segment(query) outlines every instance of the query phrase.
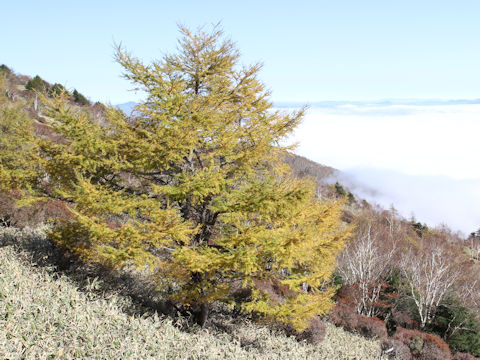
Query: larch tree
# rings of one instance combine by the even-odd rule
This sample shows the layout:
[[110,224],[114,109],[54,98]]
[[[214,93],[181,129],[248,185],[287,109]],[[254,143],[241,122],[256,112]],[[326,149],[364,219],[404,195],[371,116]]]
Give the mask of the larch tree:
[[38,176],[37,170],[38,152],[34,139],[33,121],[22,109],[28,105],[24,101],[11,102],[8,97],[8,82],[6,76],[0,72],[0,192],[11,192],[11,190],[18,188],[29,188],[35,184]]
[[[42,99],[49,109],[52,129],[62,140],[54,141],[45,138],[37,140],[41,159],[38,166],[44,171],[43,180],[32,193],[35,199],[50,198],[61,199],[69,203],[73,218],[56,223],[51,235],[52,239],[87,261],[100,262],[112,267],[131,265],[150,268],[160,286],[165,287],[173,300],[198,310],[200,324],[206,322],[210,302],[216,301],[233,303],[235,289],[249,289],[248,296],[241,300],[242,308],[291,325],[298,330],[304,330],[313,315],[326,313],[333,305],[331,299],[335,290],[330,281],[337,256],[350,232],[341,222],[342,203],[316,200],[314,180],[295,179],[281,160],[287,148],[280,145],[302,119],[303,110],[292,113],[273,111],[267,90],[257,77],[261,65],[240,66],[238,52],[232,42],[224,37],[221,30],[191,32],[181,27],[182,37],[176,54],[168,55],[147,65],[118,46],[115,59],[124,67],[124,76],[147,95],[145,101],[137,106],[130,117],[112,107],[107,111],[105,123],[100,124],[60,97],[53,101]],[[284,289],[281,298],[273,289]]]

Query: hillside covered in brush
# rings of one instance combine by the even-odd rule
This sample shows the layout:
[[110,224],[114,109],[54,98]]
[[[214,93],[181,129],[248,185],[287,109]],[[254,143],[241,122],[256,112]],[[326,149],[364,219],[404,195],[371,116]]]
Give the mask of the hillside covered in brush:
[[[0,228],[0,271],[3,275],[0,279],[0,357],[7,359],[61,358],[66,359],[91,358],[114,359],[276,359],[375,359],[380,355],[380,343],[376,340],[368,340],[327,323],[325,339],[320,346],[299,342],[293,337],[286,336],[284,332],[259,325],[250,319],[234,316],[216,310],[216,320],[207,329],[202,329],[188,322],[187,318],[165,317],[132,301],[132,297],[124,296],[119,289],[114,290],[103,280],[96,277],[85,278],[79,275],[79,270],[61,273],[44,259],[50,256],[55,257],[44,233],[37,231]],[[116,279],[124,288],[128,287],[125,280]],[[137,278],[137,292],[141,280]]]

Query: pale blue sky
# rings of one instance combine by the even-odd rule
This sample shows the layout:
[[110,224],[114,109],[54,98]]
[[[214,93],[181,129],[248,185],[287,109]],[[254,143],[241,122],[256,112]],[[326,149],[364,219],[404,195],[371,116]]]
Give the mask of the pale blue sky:
[[146,60],[160,57],[162,53],[174,50],[178,34],[176,24],[181,23],[191,27],[221,21],[225,31],[237,44],[246,63],[263,61],[262,79],[272,91],[274,101],[312,102],[326,100],[366,100],[390,98],[480,98],[480,1],[405,0],[401,1],[312,1],[207,1],[48,1],[9,1],[1,3],[2,39],[0,43],[0,62],[12,67],[16,72],[32,76],[38,74],[50,82],[59,82],[76,88],[93,100],[110,101],[114,104],[138,99],[138,95],[128,92],[129,84],[119,77],[121,69],[112,59],[114,41],[121,42],[134,54]]

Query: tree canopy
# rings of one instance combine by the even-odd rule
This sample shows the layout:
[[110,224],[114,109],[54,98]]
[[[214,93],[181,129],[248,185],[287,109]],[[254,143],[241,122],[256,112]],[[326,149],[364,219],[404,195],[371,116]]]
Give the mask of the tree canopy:
[[220,30],[193,32],[182,27],[178,52],[147,65],[118,46],[115,59],[124,67],[124,77],[146,93],[146,100],[137,106],[131,117],[114,108],[107,109],[105,122],[99,124],[86,113],[69,105],[66,98],[43,99],[53,120],[49,124],[60,139],[36,138],[35,143],[39,155],[35,161],[38,177],[29,187],[32,200],[59,199],[68,203],[73,217],[56,222],[50,238],[87,261],[100,262],[112,267],[131,265],[150,268],[157,282],[172,299],[187,306],[199,308],[203,323],[211,301],[235,302],[238,290],[250,290],[240,301],[244,310],[263,314],[302,330],[313,315],[326,313],[332,306],[331,298],[335,290],[330,283],[336,257],[349,233],[341,222],[342,201],[319,201],[316,197],[314,180],[295,178],[281,160],[288,148],[280,145],[301,121],[304,110],[288,113],[273,110],[268,91],[258,78],[261,65],[243,66],[239,64],[239,53],[232,41],[225,38]]

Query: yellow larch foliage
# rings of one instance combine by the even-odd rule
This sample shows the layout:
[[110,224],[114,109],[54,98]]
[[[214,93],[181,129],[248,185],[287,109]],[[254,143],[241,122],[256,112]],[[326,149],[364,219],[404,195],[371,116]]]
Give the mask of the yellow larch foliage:
[[[125,70],[124,76],[147,94],[145,101],[137,106],[130,117],[113,108],[108,110],[104,124],[97,123],[84,113],[78,112],[61,96],[53,100],[43,99],[53,120],[50,125],[62,140],[55,142],[44,138],[35,140],[40,155],[44,181],[35,185],[36,195],[64,200],[71,204],[73,218],[56,224],[51,236],[56,242],[90,261],[101,262],[113,267],[129,265],[150,266],[152,273],[168,284],[173,299],[185,305],[200,305],[204,310],[211,301],[233,302],[238,288],[251,289],[250,295],[241,300],[244,310],[257,312],[303,330],[312,316],[325,313],[332,305],[331,276],[335,266],[335,259],[349,233],[340,220],[343,203],[315,199],[315,185],[312,181],[293,179],[291,171],[279,161],[288,148],[279,145],[301,121],[304,110],[288,113],[273,110],[268,91],[257,77],[261,65],[242,67],[239,63],[239,54],[232,42],[224,38],[220,30],[191,32],[182,27],[178,54],[167,55],[162,59],[146,65],[119,47],[115,57]],[[261,287],[265,283],[279,284],[289,290],[281,297]]]

